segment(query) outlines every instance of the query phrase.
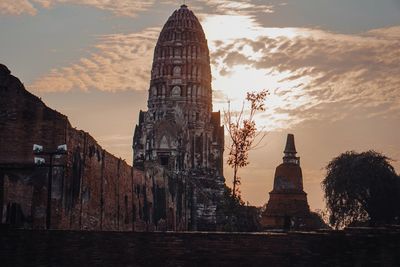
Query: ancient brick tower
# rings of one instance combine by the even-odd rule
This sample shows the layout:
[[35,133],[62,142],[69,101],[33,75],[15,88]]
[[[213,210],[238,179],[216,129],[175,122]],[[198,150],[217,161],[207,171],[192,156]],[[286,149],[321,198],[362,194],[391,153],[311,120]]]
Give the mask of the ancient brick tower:
[[148,104],[148,111],[141,111],[139,115],[139,123],[135,129],[133,141],[134,161],[134,167],[143,170],[155,183],[167,178],[183,185],[186,195],[186,200],[179,199],[177,205],[185,207],[190,210],[190,214],[186,216],[188,229],[198,230],[215,228],[217,221],[217,207],[218,199],[222,195],[224,183],[223,170],[223,158],[224,136],[223,129],[220,125],[220,112],[212,112],[212,96],[210,63],[208,46],[202,27],[193,12],[188,9],[186,5],[182,6],[172,14],[164,26],[161,32],[155,48],[149,89]]
[[297,152],[295,147],[294,136],[293,134],[288,134],[286,145],[284,152],[283,163],[278,166],[275,173],[273,189],[270,193],[270,197],[265,211],[262,215],[261,223],[265,229],[289,229],[305,229],[311,227],[312,220],[310,217],[310,210],[307,201],[307,195],[303,189],[303,182],[302,171],[300,165],[300,158],[296,156]]

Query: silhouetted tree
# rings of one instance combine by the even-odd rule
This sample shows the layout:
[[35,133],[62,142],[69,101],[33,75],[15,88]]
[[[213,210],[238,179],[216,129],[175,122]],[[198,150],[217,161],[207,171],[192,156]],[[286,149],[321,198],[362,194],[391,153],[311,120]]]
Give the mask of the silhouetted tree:
[[219,230],[223,231],[236,232],[254,232],[261,231],[261,226],[259,220],[261,213],[261,208],[253,206],[246,205],[239,195],[236,195],[234,199],[232,199],[232,189],[226,186],[225,187],[223,197],[220,203],[218,213],[222,215],[223,217],[219,224],[221,228]]
[[238,187],[240,184],[240,178],[238,175],[238,170],[248,165],[249,164],[248,157],[249,151],[255,148],[261,142],[265,135],[264,131],[258,131],[255,121],[255,114],[260,111],[265,111],[265,101],[268,91],[263,89],[261,92],[247,92],[246,100],[250,106],[250,110],[245,110],[245,103],[243,103],[240,111],[238,112],[231,111],[230,104],[227,112],[224,112],[224,123],[229,135],[230,141],[227,164],[233,168],[233,180],[232,197],[234,200],[238,192]]
[[325,178],[322,183],[325,195],[329,217],[330,224],[336,228],[341,228],[357,222],[367,222],[371,225],[390,223],[394,223],[398,220],[400,195],[399,186],[399,179],[390,163],[387,157],[374,151],[369,151],[361,153],[351,151],[342,154],[332,160],[326,167],[327,173]]
[[310,220],[314,229],[331,229],[331,228],[328,223],[329,219],[324,211],[318,209],[314,211],[311,211],[310,214]]

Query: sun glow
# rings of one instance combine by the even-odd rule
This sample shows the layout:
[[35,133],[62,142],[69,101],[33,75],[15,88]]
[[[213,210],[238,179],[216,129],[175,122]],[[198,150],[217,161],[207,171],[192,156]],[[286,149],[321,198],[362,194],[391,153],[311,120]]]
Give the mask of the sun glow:
[[[236,58],[232,64],[227,64],[225,61],[227,57],[223,55],[218,58],[211,58],[213,63],[212,67],[214,98],[214,110],[227,110],[229,101],[231,110],[240,110],[247,91],[259,91],[263,89],[268,89],[269,93],[266,102],[267,110],[258,117],[259,124],[269,130],[288,128],[294,123],[298,123],[300,119],[293,117],[289,112],[303,106],[312,104],[312,99],[304,91],[304,87],[311,81],[311,77],[305,76],[301,76],[295,79],[289,79],[297,74],[289,71],[279,71],[273,67],[265,69],[256,68],[252,63],[262,61],[265,54],[260,51],[256,51],[249,45],[237,42],[240,40],[256,40],[263,37],[274,38],[284,37],[290,39],[300,35],[305,36],[310,33],[298,29],[288,28],[264,28],[257,24],[254,18],[250,16],[224,15],[217,15],[215,16],[205,17],[202,23],[208,39],[211,56],[224,46],[230,46],[235,53],[240,54],[240,57]],[[274,48],[270,48],[270,53],[275,53]]]
[[[271,38],[276,38],[281,36],[291,38],[298,36],[308,36],[312,34],[309,31],[297,28],[266,28],[260,25],[252,15],[214,15],[210,16],[200,15],[202,25],[208,40],[212,42],[215,41],[221,41],[226,42],[226,41],[244,38],[253,39],[253,40],[261,36],[265,36]],[[212,48],[212,44],[208,45]]]

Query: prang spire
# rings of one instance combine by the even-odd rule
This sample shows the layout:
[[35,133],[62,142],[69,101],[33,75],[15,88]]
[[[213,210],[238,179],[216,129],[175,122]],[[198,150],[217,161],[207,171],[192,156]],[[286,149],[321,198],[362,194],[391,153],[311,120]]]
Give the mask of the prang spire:
[[300,163],[300,158],[298,157],[296,157],[297,152],[295,146],[294,135],[292,134],[288,134],[287,137],[286,145],[284,151],[283,163],[291,163],[299,165]]
[[165,107],[166,116],[172,117],[166,113],[176,113],[176,105],[184,106],[184,120],[188,121],[192,121],[197,118],[209,120],[211,118],[212,106],[211,71],[209,53],[206,37],[199,21],[192,11],[183,3],[169,18],[162,30],[158,39],[154,54],[149,91],[148,109],[157,121],[162,115],[156,113]]
[[[134,160],[133,166],[152,176],[152,180],[160,182],[170,178],[175,181],[191,194],[186,200],[175,198],[174,203],[190,205],[190,218],[186,216],[184,221],[176,221],[174,225],[186,225],[186,229],[199,230],[215,229],[218,215],[217,208],[224,191],[223,162],[224,138],[224,128],[220,124],[220,112],[212,112],[212,98],[210,57],[205,34],[197,17],[186,5],[182,4],[179,9],[174,11],[165,24],[160,34],[155,48],[149,88],[148,110],[140,113],[139,123],[136,127],[133,140]],[[175,210],[171,217],[182,218],[180,211]],[[182,190],[176,187],[172,190]],[[161,218],[165,221],[165,216]]]

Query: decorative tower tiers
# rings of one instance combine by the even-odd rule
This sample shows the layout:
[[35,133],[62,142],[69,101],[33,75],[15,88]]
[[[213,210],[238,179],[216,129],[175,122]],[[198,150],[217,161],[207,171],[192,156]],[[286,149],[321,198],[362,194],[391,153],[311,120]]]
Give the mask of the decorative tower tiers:
[[[142,170],[155,181],[167,178],[183,184],[188,193],[188,198],[185,203],[178,205],[186,205],[191,211],[190,215],[184,216],[189,229],[212,229],[217,223],[217,199],[222,194],[224,185],[223,166],[224,132],[223,128],[220,124],[220,112],[212,112],[212,101],[211,74],[209,52],[206,39],[201,25],[195,15],[190,11],[186,5],[182,6],[172,14],[162,29],[155,48],[148,97],[148,111],[141,111],[139,115],[139,123],[135,129],[133,141],[134,161],[134,167]],[[163,173],[158,176],[154,173]]]

